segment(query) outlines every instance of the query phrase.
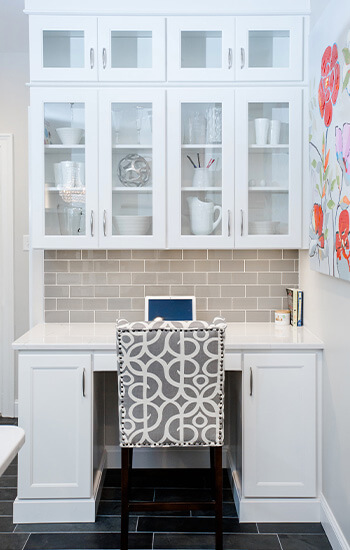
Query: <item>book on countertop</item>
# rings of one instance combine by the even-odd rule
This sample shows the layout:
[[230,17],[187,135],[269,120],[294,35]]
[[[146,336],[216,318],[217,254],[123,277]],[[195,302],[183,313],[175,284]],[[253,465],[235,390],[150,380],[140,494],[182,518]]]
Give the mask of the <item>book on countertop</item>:
[[301,289],[293,288],[286,288],[288,303],[288,307],[291,313],[290,319],[291,325],[296,326],[303,326],[303,292]]

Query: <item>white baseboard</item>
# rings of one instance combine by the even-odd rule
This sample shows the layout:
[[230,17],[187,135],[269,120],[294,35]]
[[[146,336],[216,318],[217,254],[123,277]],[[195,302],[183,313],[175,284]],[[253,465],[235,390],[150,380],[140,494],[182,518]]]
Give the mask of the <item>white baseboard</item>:
[[[133,467],[138,468],[209,468],[209,449],[197,448],[186,449],[182,448],[141,448],[135,450],[133,460]],[[120,446],[114,446],[106,445],[107,459],[106,468],[120,468]],[[226,459],[227,449],[223,446],[223,467],[226,467]]]
[[70,523],[95,522],[95,498],[85,499],[18,499],[18,497],[14,500],[13,511],[13,522],[18,524],[33,523]]
[[346,540],[344,535],[336,519],[323,494],[321,494],[320,502],[321,504],[321,522],[327,536],[333,549],[334,550],[350,550],[350,546]]

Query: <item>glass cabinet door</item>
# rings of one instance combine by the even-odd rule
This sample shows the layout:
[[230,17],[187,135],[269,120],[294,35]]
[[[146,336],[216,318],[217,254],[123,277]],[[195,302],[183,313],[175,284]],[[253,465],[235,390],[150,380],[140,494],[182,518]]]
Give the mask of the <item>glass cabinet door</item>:
[[236,79],[249,81],[274,80],[303,80],[303,31],[302,18],[295,16],[284,17],[274,16],[237,17],[236,34]]
[[31,208],[36,215],[32,216],[33,224],[33,246],[43,248],[83,248],[97,244],[97,116],[97,94],[94,90],[40,89],[31,89],[31,148],[32,152],[31,169]]
[[237,92],[237,103],[236,118],[239,134],[236,138],[236,157],[238,161],[236,165],[236,245],[244,247],[265,248],[280,246],[291,246],[300,247],[301,231],[301,213],[300,208],[302,171],[301,150],[302,146],[301,109],[301,90],[273,89],[266,89],[246,90],[242,89]]
[[214,88],[210,90],[178,90],[173,89],[168,91],[168,202],[168,236],[169,246],[176,248],[184,247],[203,248],[233,246],[232,210],[233,206],[234,170],[233,138],[234,134],[234,100],[233,91]]
[[96,80],[97,76],[97,22],[95,17],[61,16],[31,16],[29,20],[30,26],[30,59],[31,80],[62,80],[66,81],[79,80]]
[[234,36],[234,17],[188,17],[170,17],[167,22],[168,80],[173,81],[232,81],[234,77],[233,58]]
[[151,248],[165,247],[165,91],[148,89],[125,89],[101,90],[100,95],[100,199],[102,218],[100,225],[100,246],[126,248]]
[[161,17],[123,17],[99,17],[98,22],[99,46],[99,79],[110,81],[165,81],[165,20]]

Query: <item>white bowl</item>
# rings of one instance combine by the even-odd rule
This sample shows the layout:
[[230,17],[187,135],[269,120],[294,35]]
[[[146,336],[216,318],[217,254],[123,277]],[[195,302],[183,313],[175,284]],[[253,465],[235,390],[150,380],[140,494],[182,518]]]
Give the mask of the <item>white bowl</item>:
[[70,145],[79,144],[83,135],[83,129],[79,128],[63,127],[56,129],[58,135],[63,145],[64,144]]
[[263,235],[276,234],[279,222],[269,221],[253,221],[248,223],[248,227],[250,235],[251,234],[259,235]]
[[152,216],[123,215],[116,216],[112,216],[112,222],[114,231],[118,234],[123,235],[143,235],[147,233],[150,227],[152,220]]

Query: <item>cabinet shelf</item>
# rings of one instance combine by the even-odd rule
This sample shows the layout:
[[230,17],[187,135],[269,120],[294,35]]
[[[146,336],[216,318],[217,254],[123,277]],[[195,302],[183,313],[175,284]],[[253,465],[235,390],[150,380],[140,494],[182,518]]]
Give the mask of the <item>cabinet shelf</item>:
[[45,144],[45,150],[54,150],[81,149],[85,149],[85,144],[74,144],[70,145],[64,144]]
[[249,152],[252,153],[258,153],[262,154],[267,153],[288,153],[289,151],[289,144],[282,144],[272,145],[268,144],[264,145],[259,145],[251,144],[253,145],[249,145]]
[[181,147],[183,149],[222,149],[222,144],[182,144]]
[[220,187],[215,187],[211,186],[205,187],[197,187],[191,186],[189,187],[183,187],[182,186],[181,191],[192,192],[204,192],[202,191],[209,192],[207,191],[216,192],[222,192],[222,188]]
[[113,150],[124,149],[152,149],[152,145],[136,144],[120,144],[116,145],[113,145],[112,148]]
[[115,192],[123,193],[127,192],[134,193],[151,193],[153,189],[151,188],[153,187],[121,187],[117,186],[119,187],[112,187],[112,191]]
[[263,186],[259,187],[248,187],[249,192],[259,192],[282,193],[289,193],[289,189],[287,188],[283,188],[267,186]]

